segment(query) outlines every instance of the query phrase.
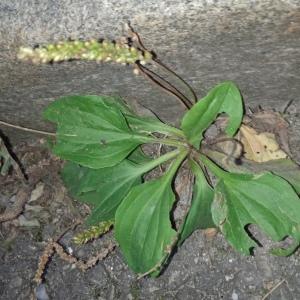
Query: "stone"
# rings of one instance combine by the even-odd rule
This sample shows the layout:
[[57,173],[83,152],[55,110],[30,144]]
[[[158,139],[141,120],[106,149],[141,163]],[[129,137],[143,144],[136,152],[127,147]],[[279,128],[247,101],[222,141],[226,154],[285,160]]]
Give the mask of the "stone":
[[37,200],[43,195],[44,189],[44,184],[41,182],[39,182],[36,186],[35,188],[31,193],[30,199],[29,199],[28,203],[33,202]]
[[24,227],[40,227],[40,223],[37,219],[33,219],[29,220],[24,217],[26,216],[20,215],[18,218],[19,226]]

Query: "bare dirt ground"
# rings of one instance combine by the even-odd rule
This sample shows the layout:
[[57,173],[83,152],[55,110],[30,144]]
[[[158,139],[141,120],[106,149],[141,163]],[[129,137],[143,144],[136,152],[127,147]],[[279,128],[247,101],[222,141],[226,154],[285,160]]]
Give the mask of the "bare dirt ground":
[[[83,300],[106,299],[230,299],[235,300],[248,299],[300,299],[300,265],[299,250],[288,258],[272,256],[262,249],[257,251],[254,256],[245,257],[234,251],[219,233],[211,239],[200,231],[196,231],[173,256],[172,260],[162,275],[158,279],[144,278],[139,280],[127,267],[118,248],[112,251],[108,256],[86,271],[79,270],[74,262],[70,264],[54,253],[47,265],[42,284],[37,285],[33,280],[38,267],[39,259],[50,239],[56,238],[66,251],[81,260],[86,261],[94,255],[106,249],[113,241],[113,235],[109,234],[82,246],[75,245],[71,238],[83,229],[83,225],[72,226],[83,220],[89,212],[88,207],[71,199],[59,176],[59,172],[63,162],[52,155],[44,142],[37,139],[33,142],[19,145],[12,148],[32,181],[31,190],[25,190],[22,176],[14,170],[8,174],[0,177],[0,212],[6,212],[9,207],[15,209],[13,205],[19,197],[27,197],[25,206],[16,217],[0,224],[0,298],[4,300],[16,299],[35,299],[44,300],[48,299]],[[289,122],[290,148],[294,159],[300,162],[300,129],[299,112],[294,105],[287,117]],[[19,194],[22,189],[25,195]]]

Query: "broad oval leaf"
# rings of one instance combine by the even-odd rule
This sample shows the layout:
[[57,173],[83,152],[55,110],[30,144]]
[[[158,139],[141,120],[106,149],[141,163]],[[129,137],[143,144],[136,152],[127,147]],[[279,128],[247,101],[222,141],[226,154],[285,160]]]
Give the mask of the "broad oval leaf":
[[275,241],[280,241],[287,236],[293,237],[295,241],[294,246],[286,251],[277,249],[273,252],[283,255],[288,255],[300,244],[300,200],[291,185],[283,179],[270,173],[264,173],[259,175],[241,174],[233,174],[227,173],[216,186],[216,194],[212,208],[212,214],[214,222],[219,226],[224,235],[231,245],[239,251],[245,254],[250,254],[250,249],[256,246],[256,242],[249,236],[245,228],[248,224],[255,224],[259,226],[261,230],[269,236]]
[[165,177],[148,182],[133,188],[124,200],[118,209],[116,214],[115,229],[116,238],[121,248],[123,254],[128,264],[135,272],[144,273],[148,271],[161,261],[166,254],[167,245],[171,245],[176,235],[176,231],[172,229],[169,214],[175,200],[173,192],[169,183],[165,183]]
[[[88,225],[98,224],[103,221],[114,219],[116,210],[131,188],[141,182],[141,176],[166,161],[174,158],[179,155],[180,151],[176,150],[165,154],[155,159],[150,160],[143,155],[141,150],[137,149],[131,155],[120,163],[112,167],[97,169],[93,169],[81,166],[72,162],[68,162],[64,167],[62,171],[62,177],[66,186],[67,186],[71,195],[79,200],[92,206],[92,211],[87,220]],[[139,162],[137,163],[130,161],[130,157],[132,157]]]
[[57,123],[56,143],[53,148],[54,153],[63,158],[91,168],[102,168],[112,166],[120,162],[139,145],[152,140],[147,135],[137,134],[130,129],[122,112],[124,109],[123,104],[119,104],[110,97],[101,96],[71,96],[64,97],[50,104],[44,113],[44,117],[53,122]]
[[172,179],[178,167],[174,170],[169,171],[163,176],[158,179],[150,181],[134,187],[132,189],[123,201],[117,210],[115,221],[115,235],[124,256],[128,264],[135,272],[141,273],[145,273],[153,269],[153,273],[159,269],[163,262],[169,255],[173,244],[176,240],[177,236],[177,232],[172,227],[170,220],[170,212],[175,201],[175,197],[171,185]]
[[292,160],[288,158],[284,159],[280,159],[272,160],[266,162],[260,163],[256,163],[247,159],[240,157],[237,164],[236,157],[232,156],[232,157],[220,152],[211,150],[209,149],[205,149],[205,153],[214,160],[217,164],[221,166],[226,170],[230,172],[243,173],[261,173],[265,171],[269,171],[274,174],[281,177],[290,183],[296,191],[299,196],[300,194],[300,166]]
[[[183,132],[179,129],[169,125],[163,122],[157,117],[155,113],[141,105],[137,101],[133,101],[131,104],[136,108],[134,110],[129,108],[120,98],[116,100],[122,107],[122,111],[131,129],[137,132],[145,133],[150,133],[157,132],[168,135],[175,135],[180,137],[184,137]],[[136,113],[141,111],[141,115]]]
[[189,160],[189,164],[192,171],[195,176],[195,181],[193,189],[193,194],[192,199],[191,206],[188,213],[183,225],[181,229],[180,240],[179,242],[180,244],[190,235],[197,229],[205,229],[215,227],[211,214],[211,205],[213,201],[214,195],[214,191],[210,185],[209,185],[203,172],[199,165],[193,160]]
[[220,113],[224,112],[230,117],[225,131],[229,136],[233,136],[238,129],[241,123],[243,115],[243,105],[241,96],[239,90],[233,82],[228,81],[218,85],[209,92],[207,96],[197,102],[184,116],[182,120],[181,127],[189,142],[198,149],[204,132],[212,123]]
[[127,159],[137,164],[145,163],[151,161],[152,159],[151,157],[146,155],[141,147],[137,147],[132,153],[131,152],[127,158]]
[[117,208],[132,187],[137,184],[141,183],[141,178],[143,171],[136,165],[128,160],[124,160],[119,164],[109,168],[93,169],[80,166],[72,162],[68,162],[64,167],[62,171],[62,177],[72,196],[82,202],[86,203],[92,207],[91,215],[87,218],[86,223],[90,225],[96,225],[103,221],[114,219]]

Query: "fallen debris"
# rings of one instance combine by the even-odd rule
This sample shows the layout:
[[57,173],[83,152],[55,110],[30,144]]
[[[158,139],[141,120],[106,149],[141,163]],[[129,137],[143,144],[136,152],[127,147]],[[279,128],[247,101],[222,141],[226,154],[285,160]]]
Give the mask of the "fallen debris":
[[51,258],[56,252],[60,258],[68,263],[73,264],[82,271],[86,271],[88,269],[92,267],[100,260],[102,260],[108,256],[115,248],[117,244],[112,241],[109,242],[105,248],[104,248],[94,256],[85,261],[80,260],[65,251],[65,250],[59,243],[55,241],[50,239],[46,247],[45,248],[43,253],[40,258],[37,271],[33,280],[38,284],[42,283],[42,278],[44,274],[46,266]]

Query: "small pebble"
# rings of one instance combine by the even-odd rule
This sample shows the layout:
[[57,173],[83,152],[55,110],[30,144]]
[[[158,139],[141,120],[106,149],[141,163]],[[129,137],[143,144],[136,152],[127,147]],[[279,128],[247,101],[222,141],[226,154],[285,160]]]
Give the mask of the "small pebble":
[[44,284],[40,284],[35,290],[35,295],[37,300],[49,300],[49,296],[48,295]]
[[24,227],[40,227],[40,224],[38,220],[36,219],[28,220],[22,215],[20,215],[18,219],[19,225],[19,226]]
[[232,280],[234,277],[234,275],[232,274],[230,275],[225,275],[225,280],[228,281]]
[[18,288],[22,286],[23,281],[21,277],[16,277],[15,279],[10,282],[10,287],[16,289],[14,288]]
[[238,294],[234,291],[233,290],[232,296],[232,300],[238,300],[239,299]]

